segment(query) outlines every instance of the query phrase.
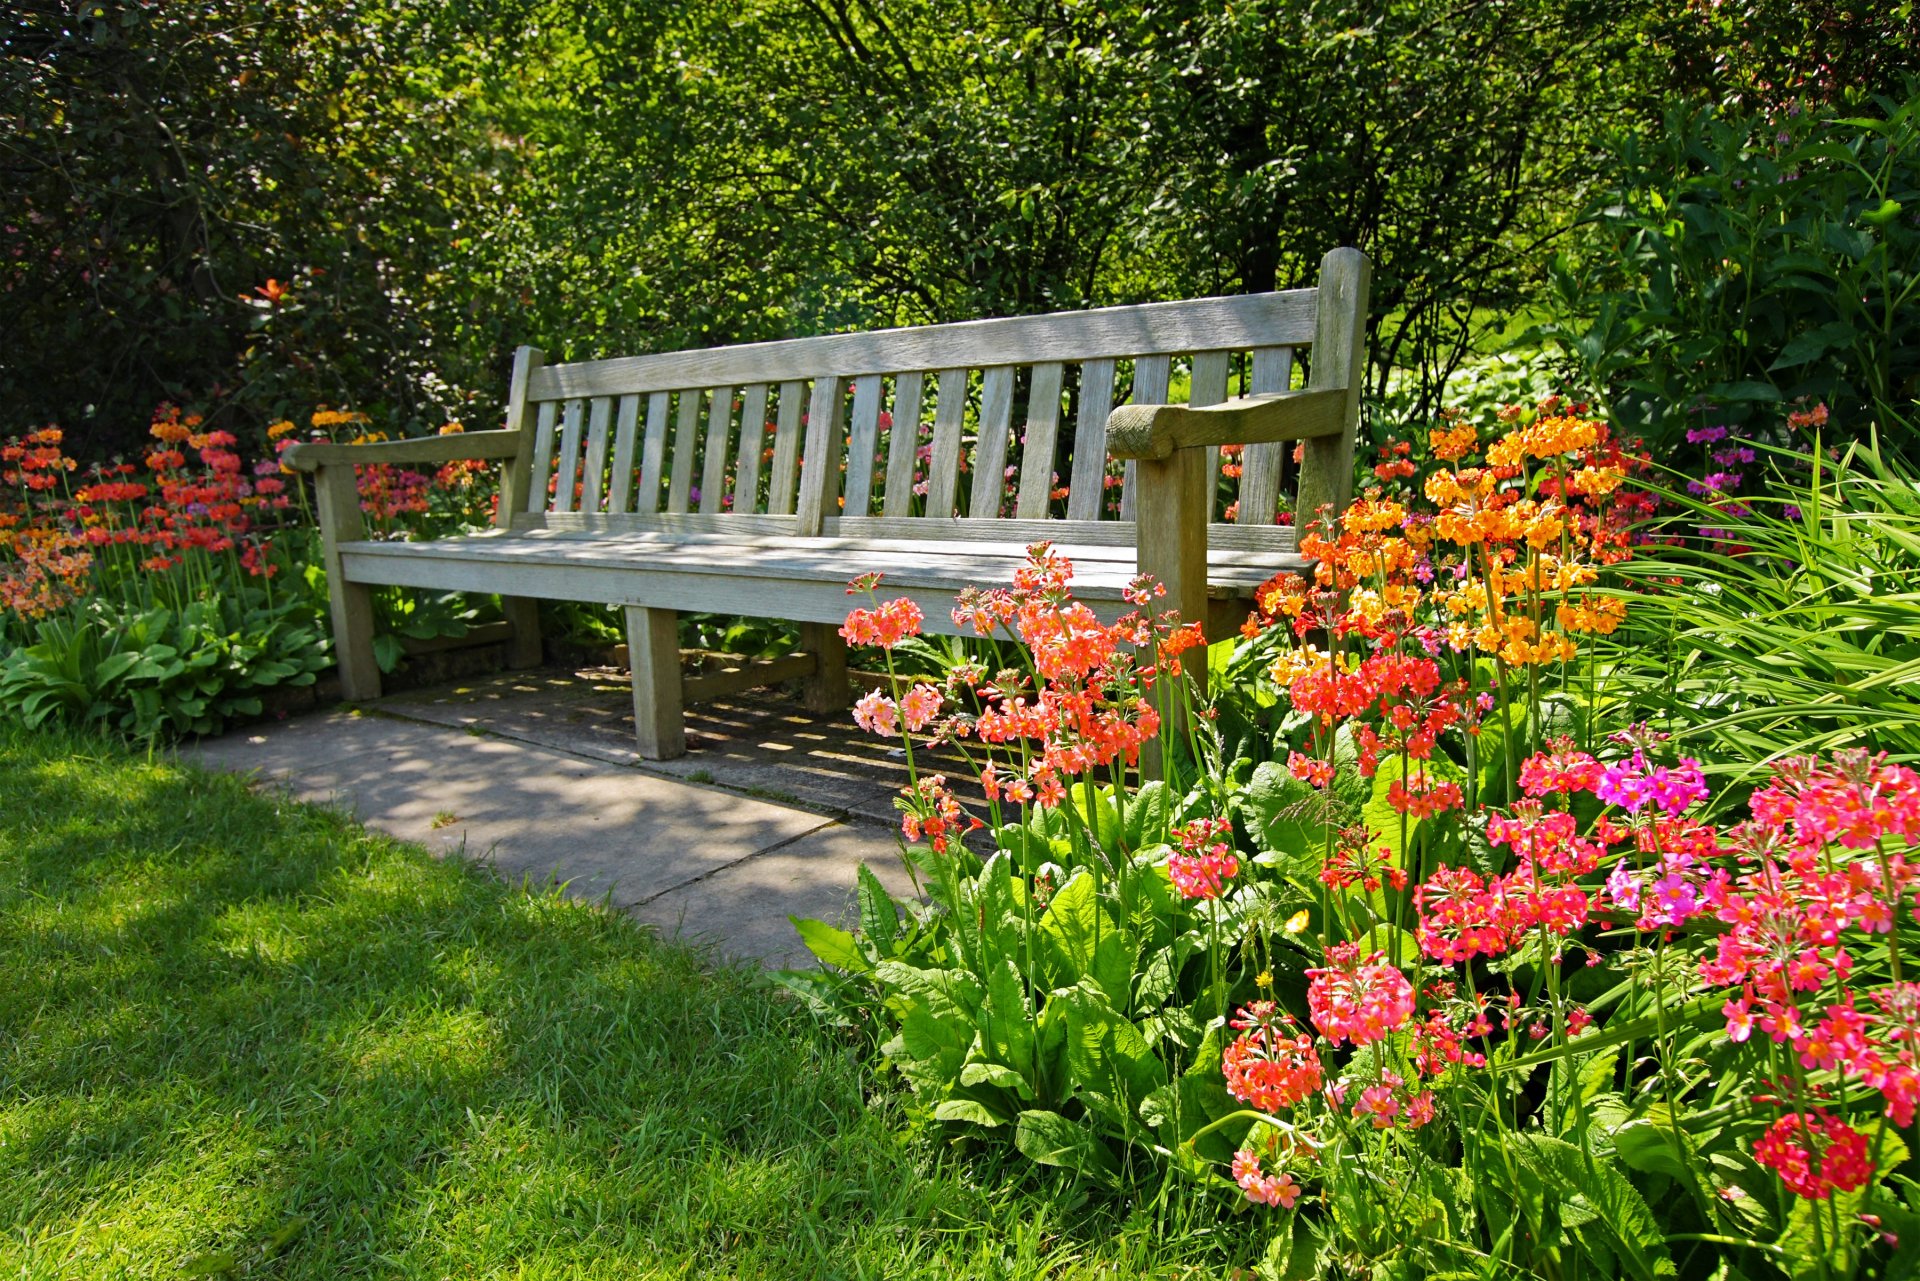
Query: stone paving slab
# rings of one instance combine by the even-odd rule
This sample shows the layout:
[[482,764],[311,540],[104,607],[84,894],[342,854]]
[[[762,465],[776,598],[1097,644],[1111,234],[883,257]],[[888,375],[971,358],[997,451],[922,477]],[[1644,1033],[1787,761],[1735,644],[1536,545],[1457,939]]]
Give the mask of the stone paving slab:
[[489,864],[509,881],[564,882],[571,895],[635,910],[638,918],[728,955],[782,965],[806,962],[786,915],[845,918],[859,863],[866,861],[891,885],[906,889],[891,831],[777,802],[508,738],[383,715],[336,711],[243,730],[184,749],[183,758],[209,768],[254,773],[300,800],[342,805],[364,824],[445,854],[458,853]]

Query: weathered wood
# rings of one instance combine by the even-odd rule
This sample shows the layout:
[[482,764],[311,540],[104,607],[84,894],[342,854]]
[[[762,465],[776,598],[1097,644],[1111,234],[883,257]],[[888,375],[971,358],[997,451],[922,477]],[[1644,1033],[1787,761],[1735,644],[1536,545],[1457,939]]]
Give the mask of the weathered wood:
[[[543,353],[531,346],[522,346],[516,352],[505,417],[505,434],[519,438],[519,450],[503,465],[495,519],[497,529],[510,529],[512,521],[528,507],[532,480],[533,422],[527,398],[527,382],[531,372],[542,363]],[[507,658],[509,669],[522,670],[538,665],[543,655],[537,602],[525,597],[501,596],[500,601],[504,620],[512,629]],[[544,508],[544,493],[533,499],[535,508]]]
[[791,515],[795,512],[796,480],[800,453],[802,422],[806,386],[803,382],[789,381],[780,385],[775,449],[771,467],[768,514]]
[[1057,361],[1034,366],[1032,372],[1020,466],[1020,483],[1015,515],[1021,519],[1041,519],[1047,515],[1053,481],[1064,366]]
[[556,511],[565,512],[576,510],[585,406],[583,401],[573,400],[565,403],[552,509]]
[[844,486],[844,512],[849,515],[866,515],[870,506],[872,472],[878,444],[878,425],[881,409],[882,379],[878,374],[864,376],[854,380],[850,430]]
[[515,459],[523,452],[525,443],[519,431],[493,430],[389,441],[372,441],[359,444],[304,443],[289,446],[280,460],[297,471],[311,472],[324,465],[349,464],[438,465],[449,461]]
[[[1193,358],[1188,405],[1193,408],[1201,408],[1227,400],[1231,364],[1231,353],[1219,351],[1197,353]],[[1208,508],[1210,520],[1217,518],[1220,470],[1218,446],[1209,446],[1205,450],[1209,477]]]
[[613,400],[607,396],[593,399],[591,406],[579,511],[596,512],[601,509],[613,407]]
[[[530,619],[534,599],[609,600],[625,606],[641,752],[658,759],[685,751],[681,712],[688,691],[703,697],[803,674],[811,708],[843,708],[850,693],[840,625],[849,577],[881,571],[887,591],[916,601],[931,632],[961,633],[948,608],[959,587],[1010,582],[1032,542],[1050,540],[1076,564],[1075,592],[1105,620],[1132,609],[1125,592],[1140,567],[1163,579],[1169,606],[1218,630],[1235,625],[1250,593],[1277,570],[1303,567],[1290,531],[1253,518],[1243,527],[1212,524],[1218,442],[1304,439],[1351,449],[1366,288],[1364,259],[1329,257],[1321,290],[1130,308],[547,367],[530,347],[517,353],[507,430],[429,443],[434,457],[505,457],[507,497],[495,531],[414,544],[363,539],[350,462],[404,457],[425,442],[397,442],[384,454],[314,455],[343,672],[350,693],[379,689],[372,661],[371,584],[503,594],[516,641],[539,639]],[[803,625],[806,653],[681,681],[674,612],[688,608],[790,619]],[[1048,520],[1064,363],[1081,365],[1069,520]],[[1253,350],[1252,393],[1284,391],[1294,343],[1317,342],[1310,390],[1225,403],[1232,350]],[[939,370],[926,516],[912,516],[922,391],[927,370]],[[1014,516],[999,515],[1009,464],[1016,366],[1032,365]],[[965,518],[955,514],[973,368],[981,369],[979,428]],[[887,377],[894,379],[894,419],[883,501],[873,502],[878,428]],[[1125,520],[1103,520],[1109,454],[1135,463],[1120,498]],[[1195,352],[1189,405],[1166,407],[1173,355]],[[734,389],[744,388],[732,512],[724,512]],[[1116,357],[1134,360],[1133,403],[1110,419]],[[770,465],[764,466],[769,386],[779,383]],[[1303,471],[1303,495],[1335,472],[1328,452],[1326,465]],[[696,456],[702,459],[700,512],[688,512]],[[640,494],[629,512],[636,448],[640,454]],[[702,388],[713,389],[701,449]],[[763,474],[770,495],[765,514],[754,511]],[[646,433],[639,433],[639,396],[648,396]],[[844,468],[847,512],[838,510]]]
[[1115,365],[1112,359],[1090,360],[1082,364],[1067,515],[1071,520],[1098,520],[1103,513],[1107,462],[1106,425],[1111,411]]
[[715,387],[710,391],[708,399],[708,423],[703,454],[699,509],[704,514],[716,514],[723,510],[726,465],[730,452],[733,406],[732,387]]
[[925,515],[936,518],[950,517],[954,514],[959,472],[962,434],[969,389],[968,371],[963,368],[951,368],[940,371],[931,453],[928,469]]
[[353,465],[338,464],[320,467],[315,474],[316,517],[322,539],[335,653],[343,698],[353,703],[379,698],[381,678],[373,646],[374,622],[371,592],[363,582],[352,580],[342,561],[342,545],[359,541],[365,533]]
[[636,452],[639,447],[639,395],[630,395],[619,398],[607,509],[609,514],[623,514],[631,510]]
[[737,514],[755,514],[759,503],[759,486],[766,440],[766,414],[768,387],[766,383],[753,383],[743,390],[740,438],[735,478],[733,512]]
[[888,517],[907,517],[911,511],[925,376],[918,371],[900,374],[895,385],[882,513]]
[[549,502],[549,485],[554,461],[555,429],[559,408],[556,402],[549,401],[540,404],[536,412],[537,422],[533,451],[530,484],[524,509],[535,512],[546,510]]
[[698,433],[702,394],[697,388],[679,391],[671,451],[672,455],[665,510],[670,513],[683,513],[689,510],[693,470],[698,448]]
[[1004,485],[1009,442],[1015,370],[1010,366],[997,366],[983,372],[978,438],[968,515],[975,519],[999,518]]
[[[1242,473],[1238,493],[1238,524],[1269,525],[1273,523],[1280,492],[1280,482],[1288,446],[1277,442],[1249,444],[1241,456]],[[1251,354],[1248,396],[1259,396],[1287,392],[1291,382],[1293,354],[1291,348],[1256,348]]]
[[[543,363],[543,352],[531,346],[522,346],[516,350],[502,434],[517,439],[515,451],[507,460],[502,469],[495,524],[504,527],[514,514],[527,509],[534,449],[533,420],[528,399],[527,383],[532,371]],[[484,436],[492,433],[462,433],[471,436]]]
[[810,379],[821,376],[855,377],[863,374],[965,367],[978,368],[1311,342],[1318,298],[1314,290],[1298,290],[977,321],[546,366],[532,374],[531,393],[536,400],[670,390],[688,386]]
[[669,410],[669,392],[655,392],[648,397],[648,411],[639,478],[639,491],[636,508],[642,514],[658,513],[661,507],[666,460],[666,440]]
[[[1170,358],[1165,356],[1148,356],[1136,360],[1130,404],[1154,406],[1167,404],[1170,383],[1171,369]],[[1119,518],[1124,521],[1135,520],[1137,474],[1137,460],[1129,457],[1125,462]],[[1108,428],[1110,456],[1121,456],[1113,448],[1111,419]]]
[[1165,459],[1178,450],[1211,446],[1304,440],[1333,436],[1344,429],[1345,390],[1302,390],[1259,396],[1244,397],[1201,408],[1161,405],[1125,405],[1114,411],[1108,426],[1109,452],[1115,457],[1131,459]]
[[1340,390],[1344,395],[1343,428],[1339,433],[1307,443],[1299,479],[1296,522],[1303,526],[1315,519],[1322,506],[1336,513],[1346,504],[1351,491],[1353,456],[1364,377],[1365,357],[1365,321],[1370,289],[1370,262],[1358,249],[1335,249],[1322,258],[1317,319],[1309,383],[1314,390]]
[[815,655],[803,652],[765,660],[748,660],[684,679],[682,683],[682,702],[693,704],[734,695],[748,690],[813,677],[819,663]]
[[814,380],[807,416],[806,441],[802,456],[803,473],[796,511],[798,534],[803,537],[818,535],[828,514],[837,513],[838,505],[845,399],[845,380],[838,377],[824,377]]
[[851,701],[847,659],[847,646],[833,622],[803,622],[800,627],[802,648],[814,657],[814,667],[803,683],[803,701],[808,710],[818,713],[832,713],[844,710]]
[[625,610],[635,718],[639,754],[648,760],[674,759],[686,753],[677,619],[675,610],[628,605]]

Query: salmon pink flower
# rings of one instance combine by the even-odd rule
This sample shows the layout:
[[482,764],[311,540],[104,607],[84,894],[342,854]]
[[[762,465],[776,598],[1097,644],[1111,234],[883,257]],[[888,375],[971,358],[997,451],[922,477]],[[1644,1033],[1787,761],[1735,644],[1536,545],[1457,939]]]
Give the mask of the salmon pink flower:
[[1327,950],[1328,966],[1309,970],[1308,1005],[1314,1026],[1335,1045],[1350,1039],[1356,1047],[1380,1041],[1412,1018],[1415,1002],[1412,986],[1400,970],[1383,962],[1383,954],[1375,953],[1362,961],[1356,943],[1335,944]]
[[900,699],[900,708],[907,730],[911,732],[917,732],[933,722],[938,716],[942,707],[942,696],[932,686],[918,682]]
[[899,710],[894,701],[876,688],[857,701],[853,710],[854,719],[859,726],[869,732],[882,737],[893,737],[898,731],[897,714]]

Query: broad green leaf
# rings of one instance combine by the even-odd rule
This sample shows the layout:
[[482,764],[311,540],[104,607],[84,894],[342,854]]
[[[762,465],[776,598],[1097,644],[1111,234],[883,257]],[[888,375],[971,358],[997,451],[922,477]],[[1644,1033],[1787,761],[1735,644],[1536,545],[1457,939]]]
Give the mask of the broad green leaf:
[[1137,945],[1134,937],[1096,890],[1094,872],[1083,867],[1053,897],[1040,923],[1040,944],[1053,973],[1052,986],[1067,987],[1090,978],[1114,1005],[1124,1005],[1130,1001]]
[[897,906],[869,867],[863,862],[857,869],[857,899],[862,931],[884,952],[890,951],[898,930]]
[[1051,1111],[1030,1110],[1020,1113],[1016,1126],[1015,1144],[1019,1151],[1038,1163],[1066,1168],[1105,1181],[1112,1177],[1114,1163],[1104,1144],[1091,1129]]
[[824,964],[855,972],[865,972],[872,967],[851,933],[817,920],[789,915],[789,919],[810,952]]
[[1595,1214],[1581,1229],[1601,1235],[1627,1274],[1640,1281],[1675,1276],[1675,1266],[1658,1221],[1633,1183],[1604,1160],[1593,1158],[1572,1144],[1537,1133],[1520,1133],[1507,1136],[1510,1151],[1561,1198],[1581,1198]]
[[933,1113],[935,1119],[941,1121],[970,1123],[992,1128],[996,1128],[1005,1124],[1005,1119],[997,1115],[985,1105],[973,1099],[955,1098],[943,1100],[935,1105]]

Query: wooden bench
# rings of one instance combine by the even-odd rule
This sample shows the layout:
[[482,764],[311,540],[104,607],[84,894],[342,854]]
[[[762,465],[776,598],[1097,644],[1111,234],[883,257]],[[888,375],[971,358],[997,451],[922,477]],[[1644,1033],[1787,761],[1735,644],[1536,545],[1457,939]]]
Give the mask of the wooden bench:
[[[1300,439],[1296,512],[1346,501],[1361,387],[1369,266],[1360,251],[1339,248],[1324,259],[1318,288],[911,328],[555,365],[529,347],[516,354],[504,430],[359,445],[303,444],[287,451],[289,465],[314,473],[342,689],[351,701],[379,696],[369,588],[381,585],[500,594],[514,628],[516,665],[539,662],[536,597],[624,605],[641,754],[658,760],[685,752],[676,610],[795,620],[803,626],[801,655],[738,672],[734,688],[803,676],[811,708],[846,705],[845,650],[835,631],[850,605],[844,585],[860,572],[884,571],[883,594],[913,596],[932,631],[957,631],[948,611],[960,587],[1008,583],[1028,544],[1049,539],[1075,561],[1077,594],[1107,616],[1125,611],[1121,593],[1137,570],[1153,574],[1167,587],[1166,607],[1206,621],[1210,638],[1239,623],[1252,589],[1276,571],[1300,565],[1291,530],[1273,523],[1287,458]],[[364,539],[354,464],[432,465],[458,458],[504,463],[496,530],[418,543]],[[1237,489],[1221,486],[1220,446],[1243,445]],[[1180,374],[1188,385],[1185,405],[1166,404]],[[1219,499],[1237,496],[1237,520],[1227,523]],[[920,448],[930,406],[931,449]]]

